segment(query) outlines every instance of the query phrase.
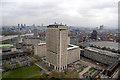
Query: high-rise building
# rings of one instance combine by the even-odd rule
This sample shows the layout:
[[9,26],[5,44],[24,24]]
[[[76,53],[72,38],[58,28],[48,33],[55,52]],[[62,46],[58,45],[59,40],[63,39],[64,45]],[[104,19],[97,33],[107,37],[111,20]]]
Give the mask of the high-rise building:
[[35,24],[33,24],[32,27],[35,27]]
[[23,24],[21,24],[21,27],[23,27]]
[[34,29],[34,37],[38,37],[38,28],[36,26]]
[[96,41],[97,37],[97,32],[98,31],[94,30],[93,31],[91,34],[91,39],[95,39]]
[[20,24],[18,24],[18,28],[20,28]]
[[65,69],[67,66],[67,52],[68,54],[67,49],[67,43],[68,33],[67,26],[55,24],[47,26],[46,35],[46,46],[47,50],[46,59],[49,64],[49,65],[53,65],[55,67],[53,68],[59,71]]
[[100,30],[103,30],[103,26],[105,25],[101,25],[100,28]]
[[18,26],[17,31],[19,34],[18,36],[20,36],[20,25],[19,23]]
[[26,27],[26,24],[24,24],[24,27]]

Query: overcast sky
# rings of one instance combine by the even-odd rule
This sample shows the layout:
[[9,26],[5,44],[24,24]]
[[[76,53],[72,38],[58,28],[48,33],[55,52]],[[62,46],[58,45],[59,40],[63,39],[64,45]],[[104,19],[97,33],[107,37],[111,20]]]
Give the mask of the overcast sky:
[[54,22],[61,23],[69,25],[74,26],[96,27],[102,24],[106,26],[113,27],[117,27],[118,25],[118,1],[120,0],[3,0],[1,1],[2,5],[2,15],[1,12],[0,10],[0,16],[2,16],[2,25],[17,25],[18,23],[21,24],[31,25],[34,24],[39,25],[43,24],[44,25],[48,25],[54,23]]

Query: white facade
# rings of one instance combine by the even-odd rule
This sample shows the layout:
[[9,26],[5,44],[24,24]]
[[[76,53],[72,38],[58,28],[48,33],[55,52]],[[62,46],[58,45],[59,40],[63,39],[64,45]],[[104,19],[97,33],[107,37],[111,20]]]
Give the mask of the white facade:
[[67,57],[67,64],[69,64],[80,59],[80,50],[79,46],[71,45],[71,47],[67,48],[68,52]]
[[54,66],[55,66],[56,71],[57,70],[61,70],[64,69],[67,65],[67,41],[68,35],[67,26],[55,25],[49,25],[46,30],[46,46],[47,50],[46,59],[48,63]]
[[[68,53],[66,55],[67,60],[67,64],[69,64],[80,59],[80,50],[79,46],[77,46],[69,44],[70,47],[67,48]],[[34,47],[34,54],[39,56],[42,57],[46,56],[47,52],[46,54],[46,43],[39,43],[38,45]],[[53,61],[55,57],[56,59],[55,55],[51,55],[49,56],[54,58],[50,60],[54,62],[56,61]],[[66,68],[65,66],[64,68]],[[62,61],[63,61],[63,60],[62,59]],[[53,65],[53,64],[52,63],[52,65]],[[56,67],[57,67],[57,66],[56,65]],[[56,69],[56,68],[55,67],[55,69]]]
[[34,46],[34,55],[38,55],[38,56],[42,57],[46,56],[46,43],[41,43],[39,44]]

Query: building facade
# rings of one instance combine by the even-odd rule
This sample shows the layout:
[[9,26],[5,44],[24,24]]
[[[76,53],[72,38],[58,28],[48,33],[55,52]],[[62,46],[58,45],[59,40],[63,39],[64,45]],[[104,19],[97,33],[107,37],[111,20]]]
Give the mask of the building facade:
[[69,64],[75,61],[80,59],[80,50],[79,46],[77,46],[69,44],[68,46],[70,46],[66,49],[68,50],[67,57],[67,64]]
[[49,64],[53,65],[55,69],[59,71],[67,67],[67,52],[68,54],[67,49],[67,41],[68,35],[67,26],[59,25],[49,25],[48,27],[47,25],[46,36],[46,44],[47,50],[46,59]]
[[54,69],[60,71],[68,67],[67,66],[67,65],[80,59],[80,50],[79,46],[77,46],[70,44],[70,38],[68,36],[67,26],[59,25],[49,25],[48,27],[47,25],[46,36],[46,43],[38,43],[38,45],[35,45],[34,48],[34,55],[37,55],[41,57],[45,57],[46,58],[46,62],[50,65],[48,66],[54,66]]
[[42,57],[46,56],[46,43],[39,43],[39,44],[34,46],[34,55],[38,55],[38,56]]
[[118,58],[118,54],[108,51],[104,50],[97,49],[92,47],[89,47],[85,48],[84,56],[89,58],[100,62],[105,64],[110,65],[115,62],[118,61],[119,57]]

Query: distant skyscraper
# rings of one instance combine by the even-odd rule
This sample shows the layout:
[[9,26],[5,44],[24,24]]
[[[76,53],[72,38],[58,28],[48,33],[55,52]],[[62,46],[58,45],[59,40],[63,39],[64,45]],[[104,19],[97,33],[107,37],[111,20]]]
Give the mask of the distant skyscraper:
[[43,23],[41,26],[43,27]]
[[21,27],[23,27],[23,24],[21,24]]
[[67,66],[67,41],[68,35],[67,26],[59,25],[55,23],[55,24],[47,26],[46,33],[46,45],[47,49],[46,60],[47,60],[49,64],[53,65],[55,69],[59,71],[66,68]]
[[20,24],[18,24],[17,32],[19,33],[20,36]]
[[34,29],[34,37],[38,37],[38,28],[36,26]]
[[20,28],[20,24],[18,24],[18,28]]
[[100,30],[103,30],[103,26],[105,25],[101,25],[100,28]]
[[26,24],[24,24],[24,27],[26,27]]
[[35,27],[35,24],[33,24],[33,27]]
[[93,31],[91,34],[91,39],[95,39],[96,41],[97,37],[97,32],[98,31],[94,30]]
[[99,30],[98,26],[97,28],[96,26],[96,30]]

